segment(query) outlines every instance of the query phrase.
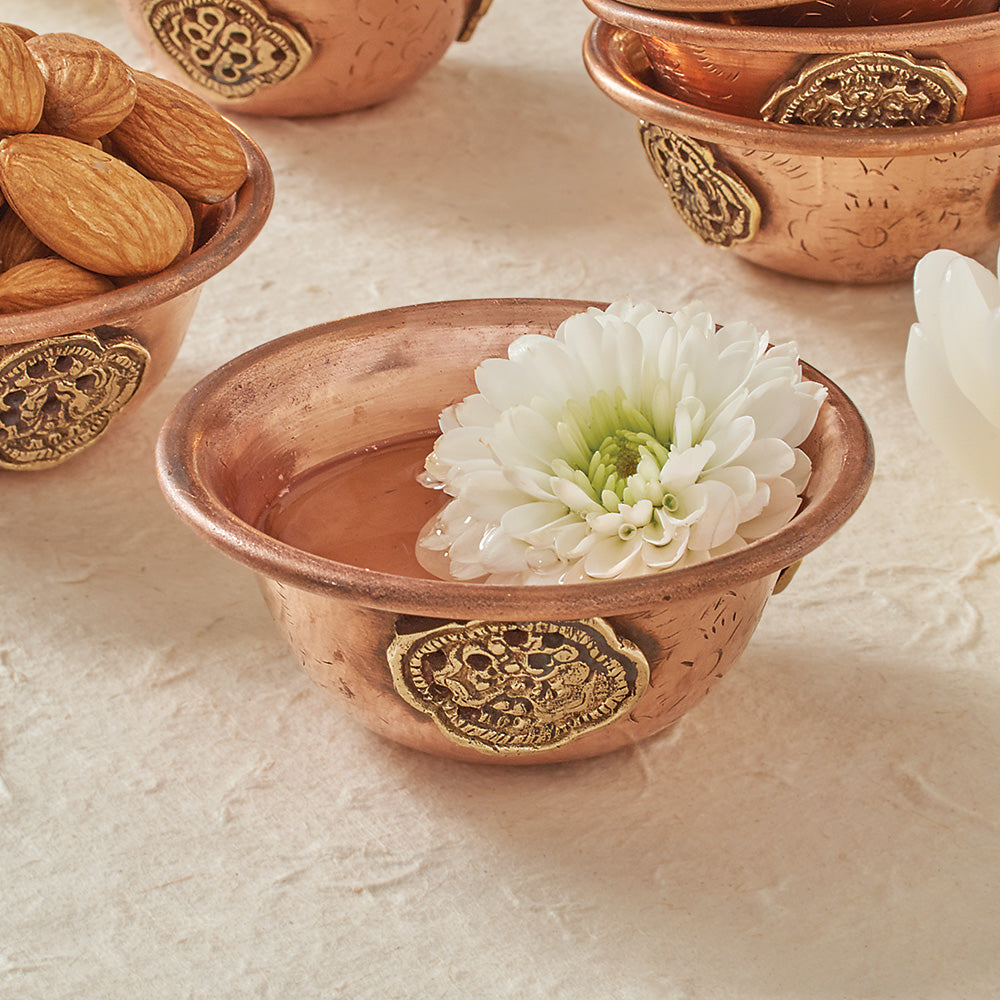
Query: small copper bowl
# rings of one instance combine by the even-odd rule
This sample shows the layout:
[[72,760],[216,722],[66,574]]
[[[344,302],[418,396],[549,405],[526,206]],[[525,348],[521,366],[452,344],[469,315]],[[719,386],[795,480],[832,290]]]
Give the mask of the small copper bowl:
[[922,128],[850,130],[778,125],[713,112],[666,96],[655,88],[640,39],[635,33],[597,21],[585,42],[584,60],[591,77],[606,94],[640,119],[640,135],[650,161],[684,222],[708,244],[726,248],[764,267],[817,280],[866,283],[908,280],[922,254],[945,245],[972,257],[991,246],[1000,232],[1000,117]]
[[[552,333],[562,320],[594,303],[562,300],[488,300],[413,305],[324,324],[264,344],[213,372],[180,401],[161,431],[156,455],[161,485],[176,513],[205,540],[256,572],[272,615],[308,674],[347,712],[381,735],[422,751],[470,761],[536,763],[591,756],[629,745],[668,726],[701,700],[746,646],[780,573],[828,538],[859,506],[872,476],[873,448],[862,418],[841,390],[806,365],[807,375],[829,387],[829,397],[804,448],[814,464],[802,511],[786,527],[734,554],[657,576],[581,585],[506,587],[394,575],[329,560],[285,543],[257,529],[265,509],[305,472],[383,441],[435,432],[438,413],[474,390],[473,369],[484,357],[505,355],[510,342],[523,333]],[[589,659],[574,659],[575,680],[562,676],[555,660],[532,664],[562,696],[557,705],[525,695],[523,672],[503,669],[531,646],[547,649],[556,646],[590,649]],[[491,695],[483,714],[468,709],[454,689],[464,682]],[[457,671],[447,684],[433,683],[441,669]],[[520,696],[506,689],[506,676],[522,686]]]
[[787,27],[836,27],[881,25],[926,22],[991,13],[998,11],[998,0],[633,0],[631,6],[667,12],[692,14],[704,20],[735,24],[751,24]]
[[184,0],[118,0],[119,9],[136,38],[145,46],[159,73],[189,88],[208,101],[231,112],[292,117],[327,115],[368,107],[397,96],[433,67],[455,40],[467,40],[492,0],[418,0],[404,4],[394,0],[234,0]]
[[103,294],[59,306],[0,316],[0,468],[33,472],[61,462],[98,440],[126,405],[130,411],[163,380],[183,341],[204,282],[232,262],[252,242],[267,219],[273,200],[273,173],[259,147],[243,133],[237,132],[248,162],[248,177],[239,190],[224,202],[206,207],[200,219],[196,248],[189,256],[156,274]]
[[656,87],[670,97],[711,110],[779,123],[828,126],[933,125],[1000,114],[1000,13],[906,25],[887,25],[865,28],[790,28],[719,24],[635,8],[615,0],[583,0],[604,22],[636,32],[646,53]]

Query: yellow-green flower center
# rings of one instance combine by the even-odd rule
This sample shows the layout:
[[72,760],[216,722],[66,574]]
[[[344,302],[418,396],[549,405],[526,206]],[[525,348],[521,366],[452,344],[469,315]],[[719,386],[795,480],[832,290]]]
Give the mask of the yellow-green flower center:
[[586,473],[598,497],[606,490],[613,491],[620,501],[624,499],[630,478],[636,474],[643,459],[649,458],[655,461],[657,473],[667,459],[667,450],[648,432],[620,428],[607,435],[592,456]]

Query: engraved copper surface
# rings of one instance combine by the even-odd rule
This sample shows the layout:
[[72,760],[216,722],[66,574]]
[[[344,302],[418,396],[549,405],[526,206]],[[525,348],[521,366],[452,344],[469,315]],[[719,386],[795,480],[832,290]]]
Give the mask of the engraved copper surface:
[[725,247],[754,239],[759,229],[761,216],[760,205],[750,189],[737,174],[717,158],[710,146],[645,121],[639,121],[640,137],[654,171],[666,188],[676,210],[687,225],[707,244]]
[[[860,416],[837,386],[806,365],[806,376],[828,386],[828,399],[804,448],[813,464],[803,508],[786,528],[722,559],[647,577],[562,586],[508,587],[400,576],[335,562],[279,541],[257,530],[262,512],[296,476],[373,443],[427,432],[444,406],[474,390],[474,368],[484,357],[504,355],[511,340],[524,333],[552,334],[562,320],[594,303],[576,301],[491,299],[410,306],[332,322],[268,342],[214,372],[184,398],[165,423],[156,451],[160,482],[175,511],[203,538],[255,571],[276,624],[307,673],[345,711],[376,732],[416,749],[469,761],[525,764],[585,757],[628,746],[672,724],[701,700],[733,663],[751,637],[779,573],[828,538],[860,504],[872,473],[871,441]],[[639,649],[649,665],[649,683],[628,710],[562,745],[506,755],[462,742],[401,697],[386,654],[398,637],[454,627],[455,622],[577,622],[602,617],[622,641]]]
[[311,44],[299,29],[286,20],[271,14],[266,6],[256,0],[147,0],[143,12],[150,30],[162,48],[184,72],[189,84],[209,99],[223,102],[244,100],[263,86],[273,86],[292,77],[304,68],[311,55]]
[[867,283],[909,279],[918,259],[931,249],[946,245],[972,257],[993,245],[1000,230],[1000,117],[958,122],[947,126],[847,129],[773,124],[714,112],[666,96],[653,87],[641,43],[634,33],[599,23],[593,26],[585,46],[585,65],[598,86],[639,119],[712,145],[718,156],[752,189],[762,206],[761,226],[754,240],[733,244],[732,252],[769,268],[821,280]]
[[913,24],[896,24],[865,27],[812,27],[790,28],[716,23],[636,8],[619,0],[583,0],[603,21],[638,33],[655,86],[668,96],[711,110],[749,118],[760,118],[760,111],[776,89],[795,78],[805,64],[815,58],[862,53],[909,53],[919,61],[942,60],[968,89],[963,118],[988,117],[1000,113],[1000,59],[1000,13]]
[[470,37],[488,6],[487,0],[368,0],[361,2],[320,0],[117,0],[125,21],[145,48],[158,73],[198,92],[227,111],[261,115],[304,116],[330,115],[371,106],[399,95],[433,67],[456,40]]
[[766,121],[827,127],[888,127],[938,125],[957,121],[962,117],[967,91],[964,82],[941,60],[917,60],[907,53],[860,53],[816,58],[806,64],[794,79],[778,87],[761,108],[761,118]]
[[150,354],[139,344],[125,337],[106,343],[88,330],[76,334],[44,340],[18,348],[0,348],[0,467],[11,469],[38,468],[59,463],[98,439],[114,415],[131,399],[142,381]]
[[482,751],[503,754],[529,753],[555,748],[610,722],[627,712],[648,686],[649,666],[640,650],[619,638],[608,623],[596,617],[585,621],[551,622],[544,621],[447,623],[413,634],[397,634],[386,653],[398,694],[414,708],[431,716],[447,738]]

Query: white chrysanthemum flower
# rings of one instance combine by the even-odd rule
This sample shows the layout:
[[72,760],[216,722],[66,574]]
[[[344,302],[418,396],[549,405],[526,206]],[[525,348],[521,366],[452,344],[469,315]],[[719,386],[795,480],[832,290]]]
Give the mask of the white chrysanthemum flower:
[[695,305],[672,314],[625,301],[570,317],[553,336],[524,335],[509,345],[508,358],[486,359],[475,372],[479,392],[444,411],[439,422],[442,432],[425,464],[424,484],[441,487],[453,498],[421,534],[417,555],[438,576],[505,584],[573,583],[648,574],[695,563],[736,549],[783,526],[796,514],[811,467],[799,446],[811,430],[826,392],[820,385],[803,380],[794,345],[768,349],[766,337],[744,322],[716,329],[710,315]]
[[925,432],[962,473],[965,479],[996,501],[1000,501],[1000,301],[1000,283],[995,275],[977,262],[947,249],[933,251],[922,258],[914,271],[914,296],[918,320],[911,328],[905,362],[906,387],[913,410]]

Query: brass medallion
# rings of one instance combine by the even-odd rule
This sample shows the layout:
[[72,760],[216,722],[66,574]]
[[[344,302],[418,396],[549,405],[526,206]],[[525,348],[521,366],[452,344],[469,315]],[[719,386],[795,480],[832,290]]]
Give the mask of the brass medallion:
[[147,0],[144,11],[146,19],[157,41],[210,101],[243,101],[260,88],[285,81],[304,68],[311,56],[311,45],[301,31],[286,21],[271,16],[266,7],[255,0]]
[[449,623],[413,634],[397,634],[386,653],[396,690],[408,704],[432,717],[449,740],[490,754],[515,755],[553,749],[625,715],[649,685],[649,666],[641,650],[617,636],[606,620],[595,618],[568,622],[487,622]]
[[710,146],[651,123],[639,121],[640,136],[653,170],[666,188],[677,211],[685,223],[707,244],[724,247],[752,240],[758,233],[761,220],[761,207],[754,194],[734,171],[718,160]]
[[960,77],[942,60],[917,60],[907,53],[852,53],[810,60],[794,79],[779,86],[761,108],[762,119],[776,123],[845,128],[860,128],[937,125],[956,122],[962,118],[967,89]]
[[111,418],[130,400],[142,381],[150,356],[143,346],[127,337],[107,344],[90,331],[0,349],[0,467],[10,469],[36,469],[53,465],[71,456],[96,440],[105,430]]

